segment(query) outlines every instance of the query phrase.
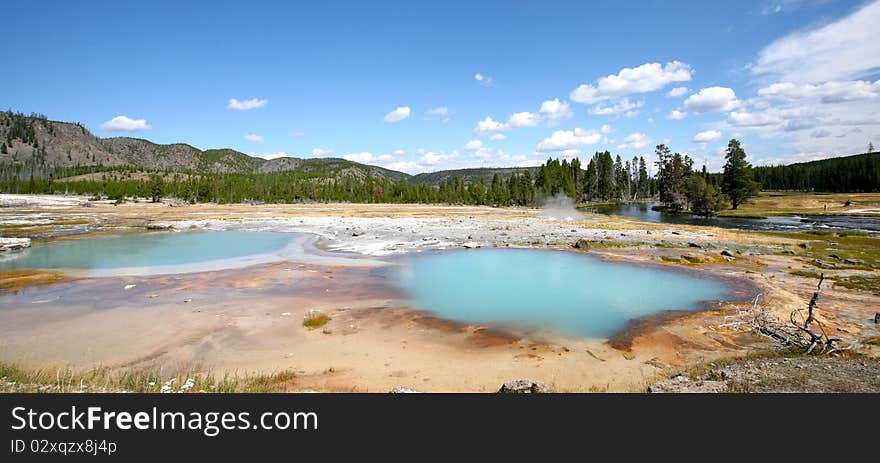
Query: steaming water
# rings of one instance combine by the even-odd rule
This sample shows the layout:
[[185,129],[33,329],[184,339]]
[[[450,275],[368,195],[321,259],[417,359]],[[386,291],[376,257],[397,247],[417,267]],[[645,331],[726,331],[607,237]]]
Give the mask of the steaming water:
[[152,233],[136,234],[108,237],[97,237],[54,242],[46,245],[37,245],[25,251],[14,253],[0,261],[0,270],[34,269],[90,270],[92,274],[150,273],[136,270],[151,269],[163,269],[169,273],[214,267],[232,267],[280,259],[282,252],[299,234],[231,231],[213,231],[209,232]]
[[729,290],[721,281],[700,278],[680,272],[606,261],[585,254],[563,251],[503,249],[484,249],[469,251],[448,251],[415,258],[402,271],[399,280],[402,287],[410,294],[412,305],[432,312],[442,317],[469,323],[499,324],[551,329],[578,336],[605,338],[622,328],[628,320],[653,314],[667,309],[690,310],[700,308],[705,301],[720,300],[729,295]]
[[570,221],[583,216],[574,206],[574,204],[568,196],[562,193],[557,193],[554,197],[546,200],[542,206],[540,216],[544,218],[556,220],[565,220]]

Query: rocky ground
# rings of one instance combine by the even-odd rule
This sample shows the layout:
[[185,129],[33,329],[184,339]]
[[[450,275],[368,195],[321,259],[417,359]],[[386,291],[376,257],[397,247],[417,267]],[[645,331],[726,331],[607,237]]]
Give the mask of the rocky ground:
[[[728,304],[713,310],[660,320],[648,320],[613,342],[585,342],[577,340],[487,342],[481,327],[453,327],[401,309],[374,310],[370,304],[337,314],[334,301],[308,301],[311,307],[326,303],[334,335],[305,333],[299,323],[282,323],[292,302],[254,287],[254,298],[241,303],[232,319],[220,305],[232,303],[221,296],[188,302],[194,310],[180,312],[177,293],[218,284],[216,274],[208,282],[193,274],[169,285],[169,304],[161,305],[162,297],[153,300],[167,317],[165,330],[139,339],[144,348],[186,359],[195,351],[192,346],[235,346],[231,352],[217,348],[210,359],[229,362],[230,353],[242,354],[241,345],[306,336],[303,343],[316,354],[291,360],[283,347],[264,346],[280,359],[255,351],[228,366],[257,365],[270,371],[283,363],[297,367],[297,389],[387,391],[397,384],[419,390],[460,390],[495,391],[501,383],[520,376],[546,382],[556,391],[636,391],[687,390],[716,391],[777,390],[787,377],[792,390],[847,390],[843,385],[799,381],[803,369],[817,367],[811,381],[822,378],[824,366],[843,369],[851,380],[849,390],[880,390],[866,375],[877,374],[874,361],[825,358],[744,360],[742,364],[725,362],[722,371],[681,374],[670,381],[657,381],[706,362],[746,355],[769,346],[749,332],[750,304]],[[749,283],[751,294],[761,293],[761,304],[780,320],[786,320],[793,309],[805,307],[815,287],[818,270],[828,277],[817,315],[833,335],[855,341],[880,334],[873,320],[880,294],[873,289],[880,257],[874,254],[875,238],[744,232],[708,227],[648,223],[575,211],[544,211],[535,209],[382,204],[196,205],[133,203],[115,205],[86,198],[0,195],[0,236],[33,239],[36,243],[71,234],[156,230],[218,229],[304,232],[318,235],[320,248],[378,257],[429,249],[489,247],[578,248],[607,258],[698,270]],[[286,280],[292,274],[282,267],[266,267],[264,277],[243,280],[237,272],[227,272],[230,288]],[[91,311],[85,302],[81,311],[84,330],[102,316],[102,322],[130,326],[132,315],[113,310]],[[0,290],[56,282],[60,275],[0,275]],[[319,291],[338,291],[345,275],[319,268],[296,270],[296,274],[326,282]],[[201,334],[206,314],[219,320],[216,334]],[[169,345],[153,345],[170,330],[179,331],[187,331]],[[117,286],[148,287],[154,279],[111,282]],[[58,306],[58,315],[71,327],[66,307]],[[815,266],[815,259],[833,263],[834,269]],[[364,295],[348,295],[346,301],[364,301]],[[26,347],[29,337],[11,332]],[[500,370],[489,372],[478,365],[495,365]],[[21,310],[22,318],[37,312]],[[389,339],[408,348],[394,348]],[[371,358],[359,358],[372,348]],[[56,343],[57,333],[45,343]],[[39,322],[31,328],[41,334]],[[387,305],[383,298],[372,305]],[[120,296],[119,305],[131,298]],[[70,282],[78,286],[95,283]]]
[[657,382],[651,385],[647,391],[657,393],[697,393],[738,392],[787,393],[801,392],[812,393],[875,393],[880,391],[880,359],[860,356],[835,357],[823,355],[789,357],[776,355],[766,358],[733,360],[708,364]]

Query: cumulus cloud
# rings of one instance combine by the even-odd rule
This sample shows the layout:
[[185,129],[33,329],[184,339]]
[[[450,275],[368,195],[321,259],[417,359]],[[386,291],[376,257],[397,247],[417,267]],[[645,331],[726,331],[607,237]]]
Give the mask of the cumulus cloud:
[[687,117],[687,113],[676,109],[674,110],[673,110],[667,115],[667,119],[676,120],[681,120]]
[[478,140],[470,140],[465,144],[464,149],[470,151],[474,151],[480,149],[482,146],[482,141]]
[[343,158],[350,161],[361,163],[368,163],[374,160],[374,156],[369,152],[358,152],[354,153],[350,153],[343,155]]
[[474,130],[474,134],[481,134],[490,132],[507,130],[510,128],[506,124],[496,121],[492,118],[487,116],[484,120],[478,122],[477,126]]
[[427,114],[431,115],[435,115],[446,116],[449,112],[448,108],[446,107],[438,107],[434,108],[430,108],[427,110]]
[[496,141],[503,140],[507,138],[507,136],[502,133],[495,133],[497,134],[493,134],[490,138],[491,141]]
[[430,165],[434,165],[449,159],[450,155],[444,153],[436,152],[426,152],[419,160],[419,162]]
[[541,117],[537,114],[529,112],[518,112],[511,115],[507,123],[510,128],[535,127],[540,123]]
[[763,97],[787,101],[793,101],[805,99],[817,99],[825,104],[877,99],[880,95],[880,80],[873,83],[866,81],[830,81],[818,85],[808,84],[797,84],[789,82],[776,83],[758,90],[758,94]]
[[264,138],[258,135],[254,134],[248,134],[244,136],[245,139],[252,142],[261,143],[264,141]]
[[594,115],[604,115],[602,116],[625,114],[629,117],[632,117],[639,113],[634,110],[643,106],[644,102],[640,101],[636,102],[631,102],[628,98],[624,98],[611,105],[607,105],[597,104],[590,112]]
[[624,68],[616,74],[612,74],[598,79],[596,84],[582,84],[570,93],[570,99],[576,102],[588,104],[626,95],[656,91],[671,83],[676,82],[691,81],[693,70],[690,65],[677,61],[672,61],[662,65],[658,63],[646,63],[634,68]]
[[652,139],[646,135],[641,133],[634,133],[624,138],[624,143],[619,145],[618,144],[618,149],[624,150],[629,149],[637,150],[645,148],[652,143]]
[[124,115],[119,115],[103,123],[100,127],[103,131],[118,132],[131,132],[143,130],[148,130],[153,127],[147,123],[145,119],[132,119]]
[[869,3],[847,16],[822,26],[796,32],[776,40],[760,52],[756,63],[750,67],[754,74],[775,74],[781,81],[800,83],[814,83],[832,80],[848,80],[866,76],[880,68],[880,1],[874,1]]
[[228,102],[227,109],[242,110],[249,110],[259,108],[264,106],[268,103],[268,99],[264,99],[254,98],[250,99],[241,101],[232,97]]
[[316,147],[311,150],[311,152],[312,156],[319,157],[328,155],[333,153],[333,150]]
[[693,138],[694,143],[708,143],[713,142],[719,140],[722,136],[722,132],[715,130],[707,130],[709,131],[698,132]]
[[602,138],[602,134],[594,130],[587,130],[579,128],[572,130],[557,130],[549,137],[542,140],[537,146],[536,151],[541,152],[546,152],[561,151],[575,149],[579,146],[597,144]]
[[384,116],[384,123],[395,123],[405,119],[409,117],[411,112],[410,107],[406,106],[401,106],[403,107],[398,107]]
[[503,123],[495,120],[488,116],[483,120],[478,122],[477,126],[474,130],[475,134],[480,135],[491,132],[507,131],[511,129],[527,127],[534,127],[540,124],[542,119],[540,115],[532,112],[519,112],[511,115],[507,122]]
[[686,108],[698,114],[711,112],[728,111],[737,108],[740,104],[733,89],[725,87],[714,86],[702,89],[697,93],[690,96],[685,100],[684,104]]
[[559,100],[557,97],[552,100],[547,100],[542,103],[538,113],[551,123],[555,123],[562,120],[573,118],[574,113],[568,102]]
[[683,87],[676,87],[670,90],[667,94],[668,97],[679,97],[684,95],[688,93],[690,88],[686,87],[682,86]]

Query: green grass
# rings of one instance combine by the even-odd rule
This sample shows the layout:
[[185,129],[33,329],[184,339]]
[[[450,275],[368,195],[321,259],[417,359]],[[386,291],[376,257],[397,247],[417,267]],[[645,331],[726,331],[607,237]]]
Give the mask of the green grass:
[[[107,367],[100,367],[82,371],[77,371],[67,367],[51,368],[29,368],[9,363],[0,362],[0,391],[5,392],[121,392],[156,393],[161,392],[163,385],[170,383],[172,392],[178,392],[188,379],[193,379],[192,387],[184,392],[221,393],[266,392],[282,392],[290,390],[296,377],[294,372],[287,370],[269,374],[233,374],[227,373],[222,376],[196,370],[169,373],[159,369],[126,369],[118,370]],[[13,382],[21,387],[9,386],[8,382]]]
[[326,315],[322,313],[314,313],[316,314],[311,314],[305,318],[302,325],[311,330],[316,329],[322,327],[328,323],[331,319]]
[[852,276],[833,277],[835,287],[841,287],[854,290],[866,291],[874,293],[880,293],[880,277],[872,276],[874,277]]

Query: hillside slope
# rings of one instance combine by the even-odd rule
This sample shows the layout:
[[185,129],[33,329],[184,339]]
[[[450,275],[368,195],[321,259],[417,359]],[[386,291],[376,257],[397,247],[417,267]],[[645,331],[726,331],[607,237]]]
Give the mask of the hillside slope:
[[361,178],[369,174],[376,177],[384,177],[394,181],[406,181],[410,176],[404,173],[336,158],[304,159],[292,157],[285,157],[268,160],[252,156],[230,149],[216,149],[202,150],[183,143],[159,144],[143,139],[127,137],[98,138],[80,124],[52,121],[38,115],[25,116],[8,112],[0,112],[0,164],[35,165],[45,169],[89,166],[116,167],[127,166],[153,170],[162,170],[178,172],[215,173],[268,173],[295,170],[303,170],[320,176],[331,176],[350,175]]

